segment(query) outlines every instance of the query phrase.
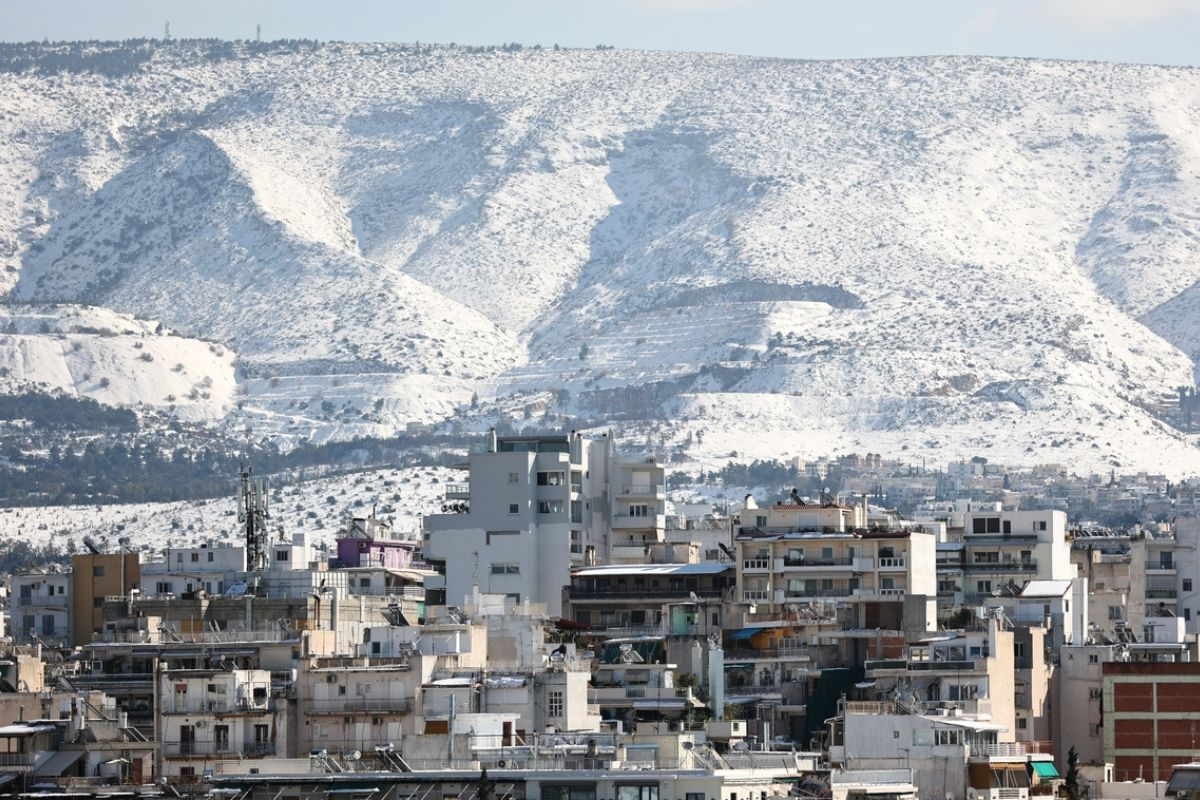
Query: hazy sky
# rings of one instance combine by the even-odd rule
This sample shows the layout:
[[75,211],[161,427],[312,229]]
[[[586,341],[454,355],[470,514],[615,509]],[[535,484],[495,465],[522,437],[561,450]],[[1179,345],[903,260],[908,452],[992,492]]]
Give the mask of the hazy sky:
[[0,0],[0,40],[158,37],[169,19],[174,37],[250,38],[261,22],[264,38],[299,37],[327,40],[455,42],[477,44],[519,43],[589,47],[602,43],[624,48],[707,51],[803,58],[833,58],[944,54],[985,54],[1194,65],[1200,63],[1200,0],[453,0],[373,2],[291,0]]

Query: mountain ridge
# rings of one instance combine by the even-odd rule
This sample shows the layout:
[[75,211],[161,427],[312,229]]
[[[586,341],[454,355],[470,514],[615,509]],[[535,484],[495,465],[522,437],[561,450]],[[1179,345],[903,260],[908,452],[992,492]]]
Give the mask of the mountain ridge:
[[1158,415],[1180,385],[1193,384],[1200,341],[1200,72],[1181,68],[965,57],[824,62],[630,51],[509,50],[333,44],[260,54],[236,44],[218,54],[182,43],[155,47],[125,75],[31,71],[0,75],[0,171],[11,179],[0,224],[8,285],[17,302],[94,304],[165,323],[187,336],[219,340],[237,353],[239,389],[223,423],[278,437],[381,436],[415,422],[480,428],[522,412],[592,418],[618,406],[630,429],[677,441],[702,433],[701,458],[733,450],[758,458],[861,450],[954,457],[982,452],[1006,459],[1200,474],[1200,449]]

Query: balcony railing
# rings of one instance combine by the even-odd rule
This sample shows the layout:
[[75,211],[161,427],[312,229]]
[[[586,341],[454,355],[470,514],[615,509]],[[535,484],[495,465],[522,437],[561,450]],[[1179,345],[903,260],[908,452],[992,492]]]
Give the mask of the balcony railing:
[[469,484],[446,484],[444,491],[445,499],[452,499],[456,500],[465,499],[470,499],[470,488]]
[[786,568],[800,568],[841,567],[853,567],[855,563],[856,559],[852,558],[811,558],[804,557],[798,558],[789,556],[782,559],[782,566]]
[[1147,571],[1162,572],[1174,572],[1176,569],[1176,565],[1172,562],[1168,563],[1158,562],[1147,562],[1146,567]]
[[689,599],[692,593],[702,598],[719,599],[722,595],[722,590],[710,588],[687,589],[683,588],[668,589],[627,588],[598,588],[588,589],[584,588],[568,587],[567,591],[569,596],[574,600],[591,599],[612,599],[617,600],[635,598],[658,599]]
[[743,600],[748,601],[766,601],[772,594],[767,590],[743,590]]
[[942,661],[911,661],[899,659],[879,660],[865,662],[866,671],[877,670],[901,670],[922,672],[927,671],[971,671],[975,669],[975,662],[970,660]]
[[1032,754],[1047,754],[1054,755],[1053,742],[1045,741],[993,743],[992,744],[976,745],[971,747],[971,757],[1000,757],[1005,758],[1026,756]]
[[67,597],[60,595],[49,596],[47,595],[39,595],[35,596],[19,596],[16,600],[17,607],[29,607],[67,610]]
[[268,713],[275,710],[274,702],[269,700],[256,702],[245,700],[238,701],[222,700],[182,700],[176,701],[169,699],[163,703],[163,713],[170,714],[208,714]]
[[903,569],[906,565],[906,559],[903,557],[881,557],[879,560],[879,570],[894,569]]
[[665,486],[661,484],[654,485],[623,486],[621,494],[627,496],[636,496],[655,497],[665,495]]
[[0,753],[0,768],[32,767],[37,757],[37,753]]
[[202,741],[163,741],[161,745],[161,752],[166,756],[209,758],[239,753],[247,757],[261,757],[275,754],[277,748],[273,742],[253,742],[234,747],[227,741],[216,742]]
[[356,696],[333,699],[310,699],[302,701],[302,710],[311,715],[319,715],[349,713],[370,713],[374,712],[389,713],[406,713],[412,710],[413,701],[409,698],[378,697]]
[[756,558],[752,559],[743,559],[743,571],[752,571],[756,570],[763,571],[769,570],[771,562],[769,558]]
[[1147,588],[1144,595],[1149,599],[1173,599],[1177,597],[1177,589],[1157,588]]
[[1032,560],[988,562],[974,562],[965,564],[964,569],[968,571],[983,572],[1037,572],[1037,561]]

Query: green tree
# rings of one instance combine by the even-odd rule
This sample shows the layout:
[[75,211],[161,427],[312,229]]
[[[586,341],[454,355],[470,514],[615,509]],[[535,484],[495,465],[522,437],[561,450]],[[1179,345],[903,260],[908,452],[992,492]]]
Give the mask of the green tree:
[[1067,767],[1063,788],[1067,800],[1085,800],[1088,794],[1086,788],[1082,787],[1079,780],[1078,755],[1073,745],[1068,752]]

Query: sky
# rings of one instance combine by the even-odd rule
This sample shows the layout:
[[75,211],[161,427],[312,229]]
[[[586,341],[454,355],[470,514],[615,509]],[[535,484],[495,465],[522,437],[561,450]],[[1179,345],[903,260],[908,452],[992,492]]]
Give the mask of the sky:
[[499,44],[507,42],[585,47],[601,44],[623,48],[714,52],[810,59],[969,54],[1200,66],[1200,0],[779,0],[398,0],[370,2],[359,0],[57,0],[0,0],[0,41],[160,37],[168,20],[174,37],[252,38],[261,23],[263,38]]

